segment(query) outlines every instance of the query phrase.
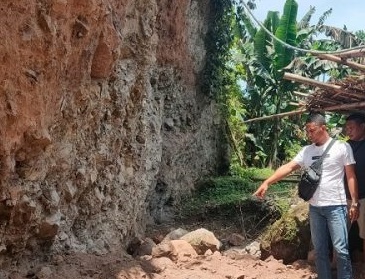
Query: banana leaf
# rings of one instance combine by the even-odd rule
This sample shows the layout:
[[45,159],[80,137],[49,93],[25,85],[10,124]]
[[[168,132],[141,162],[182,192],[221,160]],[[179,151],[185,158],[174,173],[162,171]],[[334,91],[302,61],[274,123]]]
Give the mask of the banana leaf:
[[358,46],[361,42],[354,34],[346,30],[340,28],[324,25],[323,25],[319,27],[320,32],[324,32],[326,36],[331,37],[334,41],[339,43],[343,48],[348,48]]
[[[272,46],[272,41],[271,37],[267,34],[263,28],[260,28],[260,29],[256,34],[254,38],[254,45],[255,53],[263,67],[264,67],[268,72],[271,64],[271,62],[268,51],[268,46]],[[278,12],[269,11],[266,19],[265,20],[263,25],[264,25],[266,29],[270,31],[271,33],[275,33],[276,30],[278,26],[279,20]]]
[[[275,36],[290,45],[296,46],[296,34],[297,30],[296,25],[296,21],[298,6],[297,2],[294,0],[287,0],[284,7],[284,11],[279,23],[279,25],[275,33]],[[294,54],[294,50],[286,47],[282,44],[276,41],[274,45],[276,54],[275,65],[276,70],[279,71],[290,63],[293,58]]]
[[237,14],[237,22],[242,21],[246,29],[246,30],[252,39],[254,37],[257,31],[256,27],[254,25],[245,10],[240,7],[238,7]]
[[313,6],[312,7],[311,5],[309,10],[299,22],[297,26],[299,30],[304,29],[309,27],[310,21],[312,17],[316,10],[317,9]]

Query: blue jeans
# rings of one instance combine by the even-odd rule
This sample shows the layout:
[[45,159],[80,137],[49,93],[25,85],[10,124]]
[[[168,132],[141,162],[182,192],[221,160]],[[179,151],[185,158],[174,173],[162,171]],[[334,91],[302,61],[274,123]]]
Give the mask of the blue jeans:
[[346,205],[316,207],[310,205],[309,211],[310,217],[310,221],[311,235],[316,257],[316,266],[318,277],[318,279],[332,279],[329,252],[329,235],[330,235],[337,261],[337,279],[352,279],[352,272],[351,261],[349,253],[347,221],[347,209]]

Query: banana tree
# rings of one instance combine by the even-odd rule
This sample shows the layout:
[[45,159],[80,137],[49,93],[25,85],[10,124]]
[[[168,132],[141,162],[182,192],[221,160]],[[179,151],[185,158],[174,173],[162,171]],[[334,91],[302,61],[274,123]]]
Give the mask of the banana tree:
[[[310,7],[310,9],[298,24],[297,42],[299,48],[326,51],[335,51],[341,49],[357,46],[364,42],[361,38],[362,37],[343,29],[323,24],[327,18],[332,14],[332,8],[323,13],[316,25],[310,25],[310,20],[315,11],[315,7]],[[339,79],[351,73],[351,69],[333,62],[319,59],[318,57],[310,54],[297,56],[286,68],[286,69],[310,78],[315,78],[324,75]]]
[[[254,37],[246,38],[247,43],[241,47],[242,57],[242,62],[246,68],[247,93],[246,98],[248,107],[246,117],[252,118],[254,117],[275,114],[294,108],[289,105],[293,86],[291,83],[282,79],[283,72],[282,69],[290,63],[294,57],[294,51],[286,48],[281,44],[278,43],[261,28],[254,33]],[[254,123],[249,126],[248,133],[247,154],[252,154],[250,163],[255,165],[264,163],[264,165],[273,166],[279,157],[279,153],[283,154],[284,150],[281,140],[279,136],[283,127],[287,134],[291,132],[290,124],[286,123],[282,126],[281,120],[275,120],[272,122],[266,122]],[[284,12],[280,20],[278,12],[269,12],[264,24],[265,28],[281,40],[291,45],[296,45],[296,18],[298,6],[295,0],[287,0],[284,7]],[[253,44],[253,48],[248,46],[249,43]],[[264,162],[261,158],[265,158]]]

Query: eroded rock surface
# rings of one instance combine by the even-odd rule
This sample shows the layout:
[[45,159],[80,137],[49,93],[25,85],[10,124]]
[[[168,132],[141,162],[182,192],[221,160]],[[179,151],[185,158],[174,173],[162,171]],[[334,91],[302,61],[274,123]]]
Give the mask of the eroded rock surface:
[[102,254],[126,245],[133,237],[143,234],[147,220],[163,221],[168,215],[168,208],[185,192],[193,188],[196,180],[205,175],[217,172],[225,149],[217,105],[200,92],[197,81],[204,65],[205,53],[204,38],[208,29],[209,1],[165,0],[93,0],[15,1],[3,0],[0,4],[2,15],[0,19],[0,53],[2,66],[0,70],[0,118],[2,125],[0,131],[0,250],[3,255],[21,252],[25,249],[29,251],[70,250]]

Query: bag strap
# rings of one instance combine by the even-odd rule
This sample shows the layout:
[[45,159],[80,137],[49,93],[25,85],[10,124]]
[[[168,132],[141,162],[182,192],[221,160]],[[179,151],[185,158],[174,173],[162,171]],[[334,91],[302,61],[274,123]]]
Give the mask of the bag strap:
[[319,159],[314,162],[313,164],[315,167],[319,167],[322,163],[325,156],[328,152],[332,146],[335,142],[336,141],[335,139],[331,139],[331,141],[326,148]]

